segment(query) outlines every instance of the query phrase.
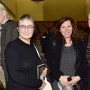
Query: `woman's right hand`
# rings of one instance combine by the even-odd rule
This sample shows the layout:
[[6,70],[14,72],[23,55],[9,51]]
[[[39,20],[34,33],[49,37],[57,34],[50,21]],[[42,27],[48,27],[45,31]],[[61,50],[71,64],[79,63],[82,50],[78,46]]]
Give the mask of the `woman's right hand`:
[[60,83],[64,86],[66,87],[71,85],[72,84],[68,81],[68,77],[71,77],[69,76],[61,76],[59,79]]

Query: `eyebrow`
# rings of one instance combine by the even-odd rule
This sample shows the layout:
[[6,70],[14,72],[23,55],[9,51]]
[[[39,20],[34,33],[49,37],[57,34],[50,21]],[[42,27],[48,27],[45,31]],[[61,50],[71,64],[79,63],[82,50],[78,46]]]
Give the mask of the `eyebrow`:
[[[25,25],[19,25],[22,26],[27,26]],[[33,25],[27,25],[30,26],[35,26]]]

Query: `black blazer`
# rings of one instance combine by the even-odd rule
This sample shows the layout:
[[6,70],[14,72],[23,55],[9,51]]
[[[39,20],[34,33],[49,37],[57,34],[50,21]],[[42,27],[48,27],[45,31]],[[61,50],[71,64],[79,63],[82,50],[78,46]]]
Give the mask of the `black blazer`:
[[[62,48],[63,44],[62,45],[62,40],[58,39],[57,39],[53,41],[53,40],[52,38],[49,42],[49,44],[46,51],[45,56],[47,60],[47,64],[49,65],[50,71],[51,81],[55,80],[59,81],[60,76],[63,75],[63,72],[59,70],[60,66],[61,56],[62,52]],[[82,51],[83,53],[83,47],[82,43],[78,44],[75,42],[73,42],[73,48],[75,49],[76,53],[76,59],[75,72],[75,76],[80,76],[81,77],[81,81],[85,82],[84,86],[86,83],[86,78],[85,77],[87,73],[87,65],[83,57],[84,52],[83,54]],[[57,43],[54,43],[55,42]]]

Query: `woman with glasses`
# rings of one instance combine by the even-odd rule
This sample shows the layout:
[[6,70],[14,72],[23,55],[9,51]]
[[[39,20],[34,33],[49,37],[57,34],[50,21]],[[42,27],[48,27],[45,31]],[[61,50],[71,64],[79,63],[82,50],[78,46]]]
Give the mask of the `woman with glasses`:
[[[33,37],[34,30],[35,24],[34,26],[34,21],[32,17],[33,16],[31,16],[27,14],[23,15],[18,19],[17,27],[18,31],[19,34],[17,39],[13,41],[9,42],[6,48],[5,55],[5,59],[8,72],[8,81],[6,85],[6,90],[34,90],[43,89],[45,87],[46,83],[42,80],[37,77],[37,66],[41,65],[42,63],[40,59],[41,59],[39,55],[38,56],[38,52],[34,44],[30,42],[32,35]],[[47,73],[47,68],[45,68],[42,73],[42,76],[45,77]]]

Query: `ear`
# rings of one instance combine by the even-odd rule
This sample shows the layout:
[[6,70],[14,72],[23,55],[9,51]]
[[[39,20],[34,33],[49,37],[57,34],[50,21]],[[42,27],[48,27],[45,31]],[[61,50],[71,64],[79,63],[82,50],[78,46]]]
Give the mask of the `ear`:
[[19,32],[19,27],[17,27],[17,31]]

